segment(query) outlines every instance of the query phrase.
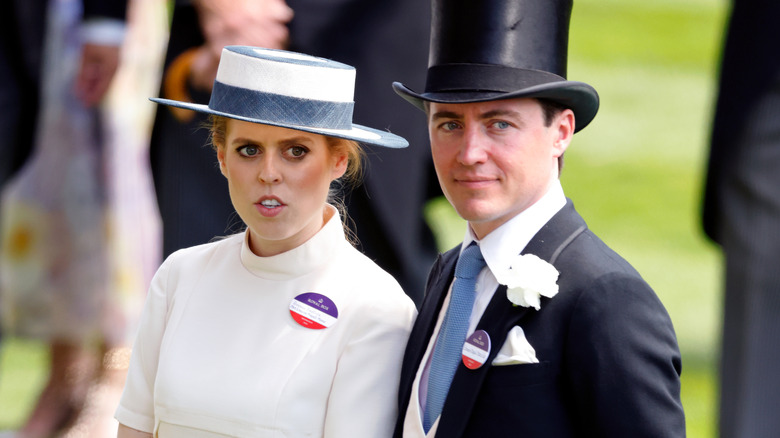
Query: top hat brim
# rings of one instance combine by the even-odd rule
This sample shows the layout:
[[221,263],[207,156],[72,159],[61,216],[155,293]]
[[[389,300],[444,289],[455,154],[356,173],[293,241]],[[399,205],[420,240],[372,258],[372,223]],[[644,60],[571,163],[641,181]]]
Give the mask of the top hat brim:
[[321,128],[291,124],[277,121],[242,116],[215,110],[206,105],[160,98],[150,98],[152,102],[178,108],[186,109],[202,113],[255,123],[286,128],[296,130],[351,140],[361,143],[391,148],[404,148],[409,146],[408,141],[402,137],[391,133],[352,123],[351,129],[337,129]]
[[599,95],[592,86],[582,82],[564,80],[564,81],[549,82],[510,92],[505,92],[474,90],[444,91],[417,93],[397,81],[393,83],[393,89],[397,94],[416,107],[425,112],[425,102],[448,103],[469,103],[516,98],[543,98],[559,103],[573,111],[575,115],[575,133],[586,127],[594,119],[599,107]]

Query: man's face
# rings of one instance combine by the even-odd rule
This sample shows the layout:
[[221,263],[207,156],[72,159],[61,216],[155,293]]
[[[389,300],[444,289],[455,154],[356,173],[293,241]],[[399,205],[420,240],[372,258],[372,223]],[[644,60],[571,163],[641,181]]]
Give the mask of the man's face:
[[483,237],[539,200],[558,176],[557,160],[568,147],[574,128],[574,114],[569,108],[557,115],[549,126],[546,127],[542,108],[537,99],[520,98],[504,100],[461,104],[431,103],[428,118],[429,133],[433,159],[439,181],[445,195],[460,216],[468,221],[478,238]]

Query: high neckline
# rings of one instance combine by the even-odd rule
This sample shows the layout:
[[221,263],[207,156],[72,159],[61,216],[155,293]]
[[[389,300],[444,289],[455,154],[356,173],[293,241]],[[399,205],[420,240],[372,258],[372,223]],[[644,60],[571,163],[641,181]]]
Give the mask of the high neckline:
[[334,206],[326,204],[326,209],[331,209],[330,217],[321,229],[311,238],[299,246],[288,251],[273,256],[265,257],[258,256],[251,251],[248,244],[248,229],[244,234],[241,250],[241,261],[245,268],[256,276],[269,280],[282,281],[300,277],[313,271],[329,262],[346,242],[340,216]]

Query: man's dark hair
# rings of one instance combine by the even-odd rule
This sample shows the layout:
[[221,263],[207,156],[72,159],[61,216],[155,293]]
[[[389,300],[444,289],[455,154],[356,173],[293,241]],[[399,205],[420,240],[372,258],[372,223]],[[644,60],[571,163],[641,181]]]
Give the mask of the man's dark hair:
[[568,107],[558,102],[549,99],[543,98],[537,98],[542,108],[544,118],[545,126],[550,126],[554,118],[564,110],[568,108]]
[[[554,118],[564,110],[568,108],[568,107],[558,102],[543,98],[537,98],[538,101],[542,109],[545,126],[550,127]],[[562,154],[558,159],[558,167],[559,175],[562,170],[564,163],[564,157]]]

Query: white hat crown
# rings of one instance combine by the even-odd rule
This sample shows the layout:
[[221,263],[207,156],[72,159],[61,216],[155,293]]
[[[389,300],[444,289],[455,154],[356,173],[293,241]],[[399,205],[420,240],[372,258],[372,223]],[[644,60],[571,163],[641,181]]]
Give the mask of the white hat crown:
[[246,46],[228,46],[223,49],[209,104],[205,105],[162,99],[151,99],[158,103],[251,122],[272,125],[349,139],[387,147],[400,148],[408,146],[406,140],[394,134],[352,124],[356,71],[354,67],[331,60],[294,52]]

